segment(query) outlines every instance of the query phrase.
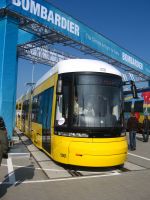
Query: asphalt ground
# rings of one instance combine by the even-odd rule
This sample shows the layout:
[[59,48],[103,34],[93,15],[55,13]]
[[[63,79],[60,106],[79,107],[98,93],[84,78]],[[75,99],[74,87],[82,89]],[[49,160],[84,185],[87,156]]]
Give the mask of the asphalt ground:
[[14,145],[11,149],[8,159],[4,159],[0,168],[0,198],[5,200],[28,199],[40,199],[44,200],[51,199],[71,200],[78,199],[115,199],[142,199],[150,200],[150,194],[150,142],[144,143],[141,135],[137,135],[137,147],[136,151],[129,151],[127,161],[125,164],[123,169],[114,168],[98,169],[93,169],[91,170],[83,168],[78,168],[74,169],[65,167],[54,162],[41,151],[34,146],[28,138],[18,131]]

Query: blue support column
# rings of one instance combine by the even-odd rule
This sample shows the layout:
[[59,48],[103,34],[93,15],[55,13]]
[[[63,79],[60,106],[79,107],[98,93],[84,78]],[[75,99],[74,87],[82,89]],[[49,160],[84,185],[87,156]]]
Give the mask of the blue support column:
[[18,25],[16,21],[7,17],[3,18],[0,18],[0,115],[4,118],[8,132],[8,135],[10,139],[11,139],[15,122],[15,113],[16,95],[17,75],[17,50],[18,30]]
[[148,87],[150,87],[150,81],[148,81]]

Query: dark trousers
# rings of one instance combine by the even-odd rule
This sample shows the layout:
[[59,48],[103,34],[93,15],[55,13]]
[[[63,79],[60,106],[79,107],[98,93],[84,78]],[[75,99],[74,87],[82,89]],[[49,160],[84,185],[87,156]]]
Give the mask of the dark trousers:
[[148,142],[149,136],[149,131],[143,131],[142,136],[143,134],[143,140],[144,142]]
[[135,150],[136,148],[136,131],[130,131],[129,134],[129,142],[130,148],[131,150]]

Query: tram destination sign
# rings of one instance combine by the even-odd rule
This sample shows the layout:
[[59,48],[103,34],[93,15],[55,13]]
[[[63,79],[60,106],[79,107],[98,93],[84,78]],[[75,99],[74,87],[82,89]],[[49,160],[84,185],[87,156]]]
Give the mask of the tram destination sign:
[[43,24],[49,28],[56,31],[61,34],[72,39],[77,42],[89,47],[111,58],[116,60],[121,63],[126,65],[139,72],[146,75],[146,76],[150,76],[150,66],[146,62],[127,51],[108,39],[88,27],[77,20],[59,10],[46,1],[42,0],[1,0],[0,4],[0,8],[6,7],[10,10],[30,19],[37,21],[39,23]]

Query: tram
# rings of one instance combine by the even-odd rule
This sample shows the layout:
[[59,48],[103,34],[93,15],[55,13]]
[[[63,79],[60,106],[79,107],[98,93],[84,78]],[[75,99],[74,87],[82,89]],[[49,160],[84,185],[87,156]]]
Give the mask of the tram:
[[127,156],[127,144],[126,135],[123,128],[124,121],[123,110],[123,87],[121,73],[111,65],[101,61],[86,59],[68,59],[60,62],[48,72],[37,82],[32,91],[27,93],[21,100],[22,107],[21,114],[21,128],[37,147],[42,150],[54,160],[60,163],[71,165],[91,167],[105,167],[123,165]]

